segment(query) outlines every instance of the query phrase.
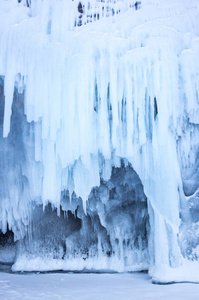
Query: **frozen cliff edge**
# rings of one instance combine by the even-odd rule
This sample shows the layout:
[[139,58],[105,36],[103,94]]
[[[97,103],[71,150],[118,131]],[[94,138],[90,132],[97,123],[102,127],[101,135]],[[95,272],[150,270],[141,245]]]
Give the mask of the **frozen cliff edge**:
[[187,270],[198,265],[199,255],[199,51],[199,4],[197,0],[183,1],[144,0],[140,2],[128,1],[87,1],[48,1],[36,0],[28,1],[0,0],[0,223],[1,233],[0,260],[14,262],[13,270],[50,270],[54,269],[77,270],[130,271],[148,269],[155,281],[199,281],[199,274]]

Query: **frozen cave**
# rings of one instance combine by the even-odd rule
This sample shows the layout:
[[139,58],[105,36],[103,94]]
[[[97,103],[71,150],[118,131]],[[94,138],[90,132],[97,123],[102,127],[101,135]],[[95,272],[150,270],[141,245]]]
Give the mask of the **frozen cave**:
[[126,0],[31,0],[0,0],[0,264],[12,264],[12,271],[50,271],[55,270],[93,272],[116,272],[149,271],[154,282],[199,281],[198,269],[199,265],[199,62],[199,0],[182,1],[164,0],[144,0],[140,1]]

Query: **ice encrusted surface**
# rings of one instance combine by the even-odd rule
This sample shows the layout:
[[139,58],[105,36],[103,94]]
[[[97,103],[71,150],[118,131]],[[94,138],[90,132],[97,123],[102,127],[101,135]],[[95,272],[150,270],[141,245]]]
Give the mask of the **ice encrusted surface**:
[[[60,217],[63,212],[71,214],[71,225],[80,226],[84,221],[92,223],[95,213],[103,230],[104,245],[110,248],[110,238],[114,236],[113,249],[119,234],[117,259],[131,256],[121,254],[125,247],[124,237],[139,232],[135,227],[150,215],[150,238],[145,236],[145,246],[132,247],[132,258],[136,249],[148,251],[150,270],[154,274],[166,268],[176,268],[183,263],[183,257],[198,261],[198,198],[199,84],[199,4],[197,0],[185,1],[144,0],[136,4],[130,1],[74,1],[45,1],[33,0],[27,8],[26,1],[0,0],[0,105],[1,129],[0,148],[0,179],[0,226],[4,234],[8,228],[14,232],[15,238],[25,244],[18,253],[22,254],[26,253],[27,241],[32,234],[31,226],[40,214],[40,208],[50,204]],[[127,190],[118,188],[123,184],[111,180],[116,168],[126,168],[121,181],[127,176],[129,167],[135,176],[126,181]],[[125,193],[131,193],[137,177],[142,187],[137,188],[135,196],[125,198]],[[73,222],[78,200],[81,224]],[[116,188],[117,202],[112,206],[111,190]],[[93,234],[94,248],[99,244],[103,245],[98,235]],[[93,237],[87,239],[85,233],[81,235],[89,247]],[[139,237],[149,226],[145,222]],[[107,213],[112,223],[104,222]],[[74,245],[79,238],[77,235],[76,240],[68,243]],[[69,200],[63,201],[64,192]],[[42,247],[38,236],[38,249]],[[138,197],[138,205],[132,208]],[[86,228],[94,228],[89,223]],[[135,244],[132,237],[130,245]],[[76,204],[72,205],[74,196]],[[135,215],[133,223],[131,214]],[[35,256],[42,252],[37,250]],[[107,188],[110,193],[106,196]],[[96,193],[100,200],[96,200]]]
[[174,300],[188,299],[193,300],[198,300],[199,285],[191,283],[163,285],[152,285],[148,274],[141,273],[127,274],[65,274],[61,273],[55,274],[28,274],[12,274],[0,273],[0,295],[2,299],[17,300],[22,298],[32,300],[36,299],[40,300],[47,296],[49,300],[68,298],[70,299],[91,300],[96,300],[101,299],[108,300],[112,298],[116,300],[124,299],[129,300],[133,298],[139,300],[147,299],[152,300],[157,300],[163,298]]

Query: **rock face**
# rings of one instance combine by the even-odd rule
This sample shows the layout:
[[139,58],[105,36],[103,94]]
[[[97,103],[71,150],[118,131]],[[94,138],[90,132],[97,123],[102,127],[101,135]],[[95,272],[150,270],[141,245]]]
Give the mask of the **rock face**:
[[149,269],[154,277],[184,265],[185,261],[197,263],[199,255],[199,224],[198,211],[199,175],[198,171],[199,157],[199,23],[198,17],[199,5],[197,0],[191,0],[187,5],[181,0],[177,3],[161,0],[136,2],[87,0],[81,1],[44,1],[40,0],[24,1],[0,0],[0,230],[0,261],[14,263],[13,270],[56,270],[128,271]]

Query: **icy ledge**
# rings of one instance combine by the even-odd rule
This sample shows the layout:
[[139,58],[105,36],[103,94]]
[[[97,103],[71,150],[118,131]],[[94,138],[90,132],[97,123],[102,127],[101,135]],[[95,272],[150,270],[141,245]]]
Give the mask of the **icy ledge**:
[[152,276],[152,282],[156,284],[160,284],[179,283],[188,282],[195,283],[199,283],[199,276],[198,272],[199,266],[199,262],[192,262],[184,260],[182,266],[181,266],[177,268],[163,268],[155,272]]

